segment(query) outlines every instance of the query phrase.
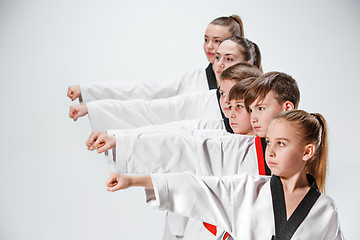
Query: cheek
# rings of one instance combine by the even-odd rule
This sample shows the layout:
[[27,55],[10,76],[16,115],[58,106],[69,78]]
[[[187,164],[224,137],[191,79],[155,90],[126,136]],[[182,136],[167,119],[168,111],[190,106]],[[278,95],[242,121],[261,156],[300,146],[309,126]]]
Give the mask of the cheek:
[[206,51],[208,46],[208,43],[206,42],[204,42],[203,47],[204,51]]
[[225,110],[223,109],[227,107],[227,105],[225,99],[222,95],[220,98],[220,105],[223,110]]
[[244,124],[244,125],[249,126],[251,127],[250,116],[246,111],[244,108],[243,111],[240,115],[239,117]]

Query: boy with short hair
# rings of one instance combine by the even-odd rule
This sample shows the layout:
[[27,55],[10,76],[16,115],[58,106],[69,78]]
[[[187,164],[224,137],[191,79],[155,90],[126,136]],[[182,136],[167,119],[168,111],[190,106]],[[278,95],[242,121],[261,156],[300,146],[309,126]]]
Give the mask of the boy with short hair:
[[256,134],[260,137],[264,138],[266,134],[268,125],[273,117],[280,112],[298,108],[300,97],[300,93],[296,81],[290,75],[279,72],[269,72],[259,77],[252,85],[246,93],[245,101],[245,105],[251,116],[251,123]]

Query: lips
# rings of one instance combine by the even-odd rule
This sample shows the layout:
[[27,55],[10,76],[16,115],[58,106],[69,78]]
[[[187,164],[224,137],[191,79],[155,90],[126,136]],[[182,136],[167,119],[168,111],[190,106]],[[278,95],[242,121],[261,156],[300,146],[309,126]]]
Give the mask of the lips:
[[269,161],[266,163],[270,166],[277,165],[277,163],[270,161]]
[[254,131],[259,131],[260,129],[260,127],[256,126],[253,127]]

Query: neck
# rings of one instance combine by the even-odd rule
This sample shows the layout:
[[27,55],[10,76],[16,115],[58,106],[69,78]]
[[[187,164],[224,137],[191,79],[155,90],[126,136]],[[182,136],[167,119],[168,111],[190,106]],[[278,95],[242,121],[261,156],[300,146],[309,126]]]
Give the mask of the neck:
[[298,190],[301,190],[310,188],[309,184],[307,179],[305,170],[302,172],[289,177],[280,177],[281,180],[283,185],[284,192],[292,193]]

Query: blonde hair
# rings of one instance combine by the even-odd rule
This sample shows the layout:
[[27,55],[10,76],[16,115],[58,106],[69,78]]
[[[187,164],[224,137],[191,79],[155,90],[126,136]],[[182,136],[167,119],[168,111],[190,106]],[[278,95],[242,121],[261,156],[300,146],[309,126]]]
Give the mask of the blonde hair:
[[220,17],[215,19],[211,22],[209,23],[212,24],[222,26],[229,27],[229,31],[231,36],[236,36],[243,37],[244,35],[243,24],[241,18],[237,15],[232,15],[228,17]]
[[292,124],[300,138],[300,141],[306,144],[311,143],[315,145],[315,150],[314,154],[311,159],[307,161],[305,168],[306,172],[314,177],[317,183],[319,190],[324,193],[325,191],[325,186],[327,166],[328,145],[327,134],[327,126],[326,122],[324,118],[321,114],[317,113],[308,113],[302,110],[292,110],[286,111],[280,113],[274,117],[274,120],[284,120]]

